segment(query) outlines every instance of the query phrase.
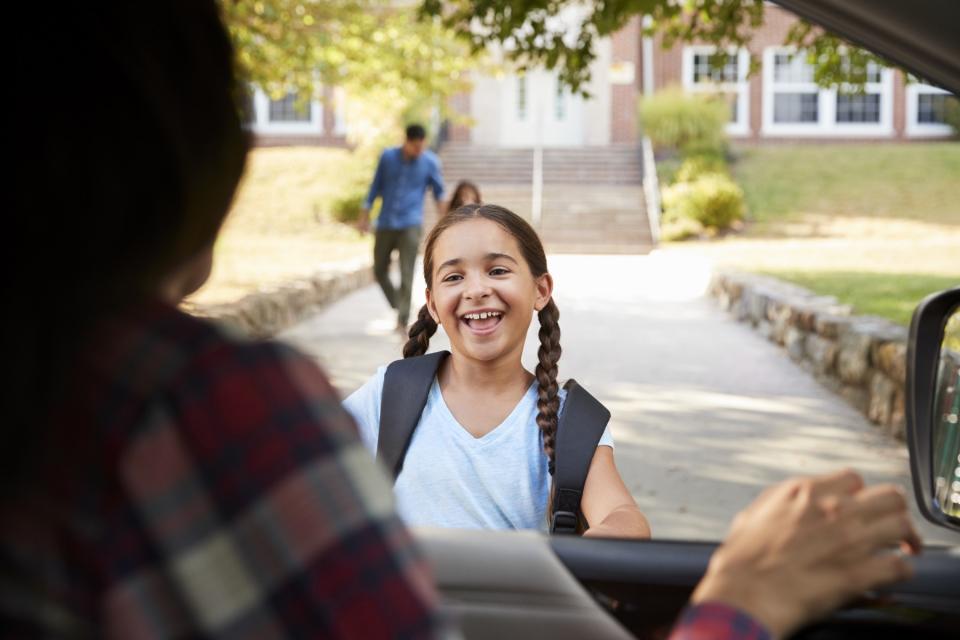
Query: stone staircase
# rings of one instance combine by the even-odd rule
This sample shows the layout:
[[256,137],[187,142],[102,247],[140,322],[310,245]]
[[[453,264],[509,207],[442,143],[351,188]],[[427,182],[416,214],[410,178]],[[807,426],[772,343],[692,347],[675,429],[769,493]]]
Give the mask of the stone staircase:
[[[549,253],[648,253],[653,247],[646,215],[642,184],[641,150],[635,146],[620,145],[594,148],[552,148],[544,150],[544,179],[542,214],[538,231]],[[506,149],[458,144],[449,144],[441,150],[445,181],[451,191],[460,179],[469,179],[479,185],[485,202],[501,205],[531,221],[533,151],[529,149]],[[436,210],[429,196],[425,212],[425,225],[428,229],[436,219]]]

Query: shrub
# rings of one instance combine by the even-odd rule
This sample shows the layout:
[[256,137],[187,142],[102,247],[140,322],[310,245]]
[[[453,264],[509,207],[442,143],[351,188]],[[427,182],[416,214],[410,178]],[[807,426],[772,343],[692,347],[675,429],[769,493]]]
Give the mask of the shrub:
[[945,121],[952,129],[955,136],[960,136],[960,98],[953,96],[949,96],[946,102]]
[[676,181],[676,175],[682,163],[681,159],[673,156],[668,158],[660,159],[656,159],[656,167],[659,183],[662,187],[671,184]]
[[660,239],[664,241],[682,241],[694,238],[699,238],[704,232],[704,228],[702,224],[695,220],[683,218],[679,219],[665,219],[661,221]]
[[358,220],[366,194],[362,191],[353,191],[334,199],[331,205],[331,213],[333,218],[337,221],[346,224],[351,224]]
[[640,127],[657,147],[678,149],[681,153],[708,152],[722,154],[726,147],[725,126],[729,117],[729,106],[722,98],[708,95],[687,95],[678,87],[665,89],[648,98],[641,100],[639,106]]
[[675,182],[692,182],[705,175],[710,174],[727,174],[727,165],[725,159],[720,155],[705,155],[704,154],[691,156],[684,159],[674,175]]
[[692,182],[679,182],[664,190],[662,200],[665,223],[685,219],[695,220],[705,228],[720,231],[728,229],[737,221],[742,220],[744,212],[744,198],[742,190],[728,177],[722,174],[713,173],[703,175]]

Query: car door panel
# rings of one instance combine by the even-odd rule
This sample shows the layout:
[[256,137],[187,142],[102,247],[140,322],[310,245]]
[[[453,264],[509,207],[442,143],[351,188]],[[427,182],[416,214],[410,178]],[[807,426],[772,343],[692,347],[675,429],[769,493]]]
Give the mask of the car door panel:
[[[419,529],[414,533],[433,566],[445,611],[456,618],[466,638],[598,638],[664,638],[703,575],[716,542],[602,540],[524,532]],[[915,577],[866,597],[794,635],[803,640],[830,640],[838,638],[949,637],[960,630],[960,548],[927,548],[914,562]]]

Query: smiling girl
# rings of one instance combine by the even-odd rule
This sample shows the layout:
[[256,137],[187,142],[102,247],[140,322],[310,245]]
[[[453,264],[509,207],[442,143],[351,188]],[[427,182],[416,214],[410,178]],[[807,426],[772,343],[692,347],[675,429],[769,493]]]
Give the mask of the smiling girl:
[[[532,227],[516,214],[496,205],[467,205],[442,218],[429,234],[423,259],[427,301],[412,327],[403,350],[405,358],[424,355],[439,324],[450,339],[451,353],[441,364],[416,427],[395,486],[400,514],[410,525],[464,528],[546,529],[558,419],[566,393],[557,383],[557,364],[561,353],[558,309],[552,298],[553,280],[547,269],[544,248]],[[614,462],[613,443],[608,426],[593,454],[581,501],[583,515],[589,525],[588,536],[650,537],[649,525],[621,479]],[[375,376],[343,403],[356,419],[366,446],[376,453],[379,433],[381,398],[386,367],[380,367]],[[520,363],[525,340],[534,312],[540,320],[538,364],[533,374]]]

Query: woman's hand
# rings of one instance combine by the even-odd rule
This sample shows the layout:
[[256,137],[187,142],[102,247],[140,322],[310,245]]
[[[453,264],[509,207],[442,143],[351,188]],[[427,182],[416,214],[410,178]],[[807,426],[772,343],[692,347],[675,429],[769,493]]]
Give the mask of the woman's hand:
[[790,480],[768,489],[734,519],[730,534],[711,559],[707,573],[695,591],[691,602],[713,601],[726,603],[749,613],[777,637],[785,636],[806,622],[823,615],[866,590],[910,577],[912,570],[907,560],[893,551],[898,547],[910,555],[918,553],[922,544],[908,514],[906,500],[901,490],[891,484],[865,488],[861,476],[849,470],[825,476]]

